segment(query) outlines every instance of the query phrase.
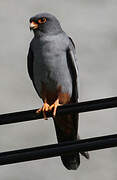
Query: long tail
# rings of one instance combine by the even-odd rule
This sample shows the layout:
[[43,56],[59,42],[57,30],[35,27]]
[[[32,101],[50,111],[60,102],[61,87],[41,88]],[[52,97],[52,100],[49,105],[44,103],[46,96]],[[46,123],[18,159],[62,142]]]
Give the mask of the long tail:
[[[58,142],[58,143],[68,141],[74,141],[78,139],[78,135],[77,137],[78,131],[78,115],[76,114],[72,115],[67,115],[57,116],[54,118],[54,122],[57,136]],[[78,152],[71,152],[73,153],[68,153],[64,155],[61,156],[61,159],[65,167],[69,170],[76,170],[80,164],[80,156]]]

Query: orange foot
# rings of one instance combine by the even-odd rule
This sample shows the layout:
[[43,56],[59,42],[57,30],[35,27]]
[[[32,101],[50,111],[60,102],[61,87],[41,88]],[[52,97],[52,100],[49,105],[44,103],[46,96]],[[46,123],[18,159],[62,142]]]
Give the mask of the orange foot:
[[59,104],[59,99],[57,99],[49,108],[50,112],[54,107],[53,114],[54,118],[56,115],[57,107],[62,105],[63,104]]
[[41,107],[43,108],[41,108],[36,111],[36,113],[40,113],[42,110],[43,115],[45,120],[47,120],[46,112],[50,110],[49,107],[50,109],[49,103],[48,105],[46,101],[43,106]]

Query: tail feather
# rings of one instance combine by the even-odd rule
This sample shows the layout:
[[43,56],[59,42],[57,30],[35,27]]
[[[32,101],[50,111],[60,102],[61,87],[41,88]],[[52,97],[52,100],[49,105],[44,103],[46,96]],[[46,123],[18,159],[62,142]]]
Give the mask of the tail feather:
[[[54,118],[54,122],[57,136],[58,142],[59,143],[64,142],[77,140],[79,138],[77,138],[78,122],[78,115],[63,115],[61,116],[57,116]],[[80,163],[80,156],[78,152],[71,152],[73,153],[68,153],[61,156],[61,160],[62,160],[64,166],[69,170],[75,170],[79,167]]]
[[64,166],[69,170],[75,170],[79,167],[80,163],[80,157],[79,153],[69,153],[69,154],[61,156],[61,160],[62,160]]

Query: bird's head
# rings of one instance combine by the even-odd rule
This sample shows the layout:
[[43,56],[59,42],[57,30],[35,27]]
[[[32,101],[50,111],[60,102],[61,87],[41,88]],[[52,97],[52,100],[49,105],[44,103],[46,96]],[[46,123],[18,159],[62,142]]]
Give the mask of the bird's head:
[[62,30],[62,29],[59,22],[56,17],[48,13],[40,13],[42,14],[38,14],[34,16],[31,18],[30,19],[30,30],[33,30],[34,32],[34,34],[46,34],[44,33],[51,34],[56,34],[63,31]]

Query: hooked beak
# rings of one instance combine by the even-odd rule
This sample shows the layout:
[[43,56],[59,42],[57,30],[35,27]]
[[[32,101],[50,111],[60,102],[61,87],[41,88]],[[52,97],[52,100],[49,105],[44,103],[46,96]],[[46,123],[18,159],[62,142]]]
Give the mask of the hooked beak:
[[33,30],[38,28],[38,24],[34,22],[31,22],[30,25],[30,30]]

